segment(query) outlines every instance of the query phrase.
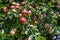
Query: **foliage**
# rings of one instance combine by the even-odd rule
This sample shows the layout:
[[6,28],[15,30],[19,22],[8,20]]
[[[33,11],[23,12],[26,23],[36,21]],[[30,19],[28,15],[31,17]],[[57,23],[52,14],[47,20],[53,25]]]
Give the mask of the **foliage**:
[[22,40],[52,40],[52,38],[55,34],[56,36],[60,30],[59,28],[60,26],[60,0],[0,0],[0,33],[1,31],[0,35],[0,39],[3,40],[19,40],[17,39]]

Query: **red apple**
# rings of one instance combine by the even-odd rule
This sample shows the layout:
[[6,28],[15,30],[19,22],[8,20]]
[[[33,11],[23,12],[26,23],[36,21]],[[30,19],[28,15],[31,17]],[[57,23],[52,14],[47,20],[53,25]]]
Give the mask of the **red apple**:
[[23,2],[21,2],[22,7],[25,3],[24,0]]
[[22,9],[22,14],[27,14],[27,10],[25,8],[23,11]]
[[25,40],[29,40],[29,38],[25,38]]
[[60,9],[60,6],[57,6],[58,9]]
[[3,10],[6,11],[9,9],[6,7],[4,7]]
[[50,24],[48,23],[46,23],[45,26],[50,26]]
[[15,33],[15,31],[10,31],[10,35],[13,36]]
[[15,7],[16,9],[20,9],[20,6],[16,5]]
[[25,24],[26,23],[26,19],[27,18],[24,17],[20,18],[20,20],[21,24]]
[[12,4],[11,9],[14,9],[16,7],[13,5]]
[[46,22],[45,27],[49,29],[50,28],[50,24],[48,22],[47,24]]
[[42,15],[43,18],[47,16],[46,15],[44,12]]
[[36,15],[35,17],[34,15],[33,20],[35,20],[36,22],[37,19]]
[[58,4],[58,2],[56,1],[52,2],[55,4]]
[[28,12],[27,10],[28,15],[31,15],[32,13],[30,9]]

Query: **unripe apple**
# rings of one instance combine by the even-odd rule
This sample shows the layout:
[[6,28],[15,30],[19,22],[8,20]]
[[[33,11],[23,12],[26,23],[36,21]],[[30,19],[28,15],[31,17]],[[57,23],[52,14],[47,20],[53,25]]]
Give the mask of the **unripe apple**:
[[24,29],[23,31],[22,29],[21,34],[23,34],[24,36],[25,33]]
[[16,2],[12,2],[13,5],[16,5]]
[[17,12],[17,10],[16,9],[12,9],[13,12]]
[[37,21],[36,19],[35,24],[39,24],[38,19]]
[[20,6],[20,4],[18,3],[15,4],[18,6]]
[[52,34],[54,31],[54,29],[49,29],[49,34]]
[[11,14],[11,12],[7,12],[7,15]]
[[14,28],[11,30],[16,32],[17,30],[18,29]]
[[23,17],[21,13],[20,12],[19,16],[21,19]]
[[29,8],[34,8],[31,6],[29,6]]

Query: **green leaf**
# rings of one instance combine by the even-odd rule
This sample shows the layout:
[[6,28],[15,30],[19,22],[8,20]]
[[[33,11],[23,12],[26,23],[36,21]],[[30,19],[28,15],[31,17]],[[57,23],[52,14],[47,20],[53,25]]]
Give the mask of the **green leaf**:
[[37,40],[46,40],[46,37],[40,36],[39,37],[38,35]]
[[48,3],[49,7],[54,7],[54,5],[52,5],[52,2],[50,2]]
[[3,17],[3,16],[0,12],[0,18]]
[[2,4],[0,4],[0,9],[4,7],[4,5]]

